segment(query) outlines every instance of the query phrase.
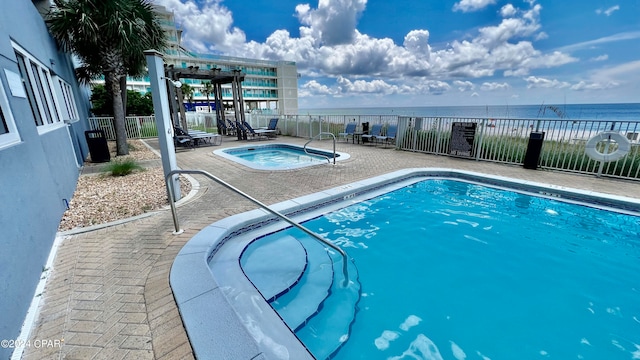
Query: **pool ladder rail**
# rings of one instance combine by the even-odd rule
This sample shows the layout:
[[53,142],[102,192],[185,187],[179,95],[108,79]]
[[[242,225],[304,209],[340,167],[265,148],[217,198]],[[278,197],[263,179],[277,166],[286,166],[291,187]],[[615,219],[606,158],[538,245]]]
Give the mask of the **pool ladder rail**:
[[[165,180],[169,197],[169,201],[172,213],[175,231],[174,234],[180,234],[184,231],[180,227],[175,204],[175,197],[174,182],[171,178],[175,175],[184,174],[197,174],[205,176],[232,191],[240,195],[263,209],[302,231],[313,238],[335,250],[342,256],[343,262],[342,268],[344,277],[343,283],[343,287],[349,286],[348,265],[348,257],[345,251],[328,240],[324,238],[279,212],[272,209],[266,205],[228,183],[205,171],[201,170],[187,170],[179,169],[170,171],[166,176]],[[334,137],[334,162],[335,160],[335,135]]]
[[331,160],[328,156],[321,154],[310,154],[307,150],[307,145],[313,141],[318,137],[322,136],[323,135],[331,135],[333,139],[333,163],[335,166],[336,162],[336,138],[334,134],[329,132],[320,132],[320,133],[313,137],[308,141],[304,144],[303,149],[304,150],[306,154],[311,155],[321,156],[326,158],[329,164],[330,162],[331,164]]

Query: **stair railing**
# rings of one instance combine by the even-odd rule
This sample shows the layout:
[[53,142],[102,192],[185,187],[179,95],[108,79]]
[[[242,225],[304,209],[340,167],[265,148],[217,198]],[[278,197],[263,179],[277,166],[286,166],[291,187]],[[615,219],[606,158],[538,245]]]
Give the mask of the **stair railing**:
[[307,150],[307,145],[312,142],[316,138],[323,135],[331,135],[333,138],[333,163],[335,166],[336,160],[336,138],[334,134],[329,132],[320,132],[320,133],[313,137],[308,141],[304,144],[303,149],[307,155],[313,155],[325,157],[327,159],[328,163],[332,163],[329,157],[325,155],[321,154],[310,154]]
[[[337,251],[343,257],[343,271],[344,277],[343,286],[347,287],[349,282],[348,273],[348,257],[344,250],[288,217],[270,208],[258,200],[238,189],[230,184],[203,170],[185,170],[180,169],[170,171],[165,178],[174,225],[175,230],[174,234],[181,234],[183,231],[180,226],[174,199],[174,181],[169,181],[173,175],[184,174],[199,174],[205,176],[257,205],[263,209],[302,231],[322,243]],[[335,145],[335,136],[334,138],[334,147]]]

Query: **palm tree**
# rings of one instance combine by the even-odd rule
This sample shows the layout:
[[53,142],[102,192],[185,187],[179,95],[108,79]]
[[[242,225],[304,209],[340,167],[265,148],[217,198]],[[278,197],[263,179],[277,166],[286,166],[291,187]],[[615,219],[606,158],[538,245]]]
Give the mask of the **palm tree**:
[[163,50],[166,46],[165,34],[152,8],[151,0],[54,0],[54,4],[47,15],[46,20],[51,33],[65,51],[73,52],[81,62],[81,66],[77,71],[80,79],[95,78],[100,75],[104,76],[106,89],[113,96],[114,122],[116,137],[117,155],[128,155],[128,149],[126,138],[125,117],[122,92],[122,86],[127,74],[140,75],[144,70],[146,63],[143,51],[149,49]]
[[[209,81],[207,81],[202,83],[203,87],[202,91],[203,91],[206,97],[207,105],[207,112],[211,113],[211,107],[209,95],[213,94],[214,85]],[[213,120],[210,116],[206,116],[208,117],[205,117],[205,127],[213,127]]]
[[213,94],[213,90],[214,88],[212,83],[208,81],[204,82],[203,83],[203,91],[206,97],[208,108],[208,112],[211,112],[211,110],[209,98],[210,95]]
[[188,107],[191,108],[192,107],[192,103],[194,99],[194,88],[191,86],[185,83],[184,82],[180,88],[180,89],[183,95],[183,98],[188,102],[190,106]]

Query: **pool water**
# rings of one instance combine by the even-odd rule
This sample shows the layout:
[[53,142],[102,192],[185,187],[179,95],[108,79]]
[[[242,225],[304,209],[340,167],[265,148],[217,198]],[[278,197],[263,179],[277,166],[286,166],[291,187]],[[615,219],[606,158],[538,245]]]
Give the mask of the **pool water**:
[[640,359],[640,218],[633,216],[458,181],[437,179],[423,181],[306,222],[305,226],[323,235],[345,249],[357,265],[362,294],[349,338],[335,355],[336,359]]
[[258,165],[269,167],[278,167],[289,164],[323,163],[328,163],[325,157],[310,155],[296,150],[283,148],[273,149],[268,148],[262,149],[251,149],[251,148],[241,152],[235,153],[233,154],[243,160],[249,161]]
[[[278,143],[274,144],[245,146],[217,150],[213,153],[251,168],[261,170],[287,170],[294,169],[321,164],[333,163],[333,152],[314,148],[307,147],[307,152],[303,147],[284,143]],[[348,154],[340,152],[336,152],[336,160],[341,161],[349,158]]]

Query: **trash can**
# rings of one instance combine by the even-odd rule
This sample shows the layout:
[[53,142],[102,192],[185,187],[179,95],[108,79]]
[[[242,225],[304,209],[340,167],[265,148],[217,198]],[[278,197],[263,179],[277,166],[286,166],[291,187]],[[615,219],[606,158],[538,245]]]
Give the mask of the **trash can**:
[[89,150],[92,162],[110,162],[110,155],[105,134],[103,130],[91,130],[89,131],[85,131],[85,136]]
[[[363,122],[362,125],[362,133],[364,134],[368,134],[369,132],[369,122]],[[368,142],[368,138],[362,138],[362,142]]]
[[531,132],[528,144],[523,163],[523,167],[527,169],[537,169],[545,134],[544,132]]

